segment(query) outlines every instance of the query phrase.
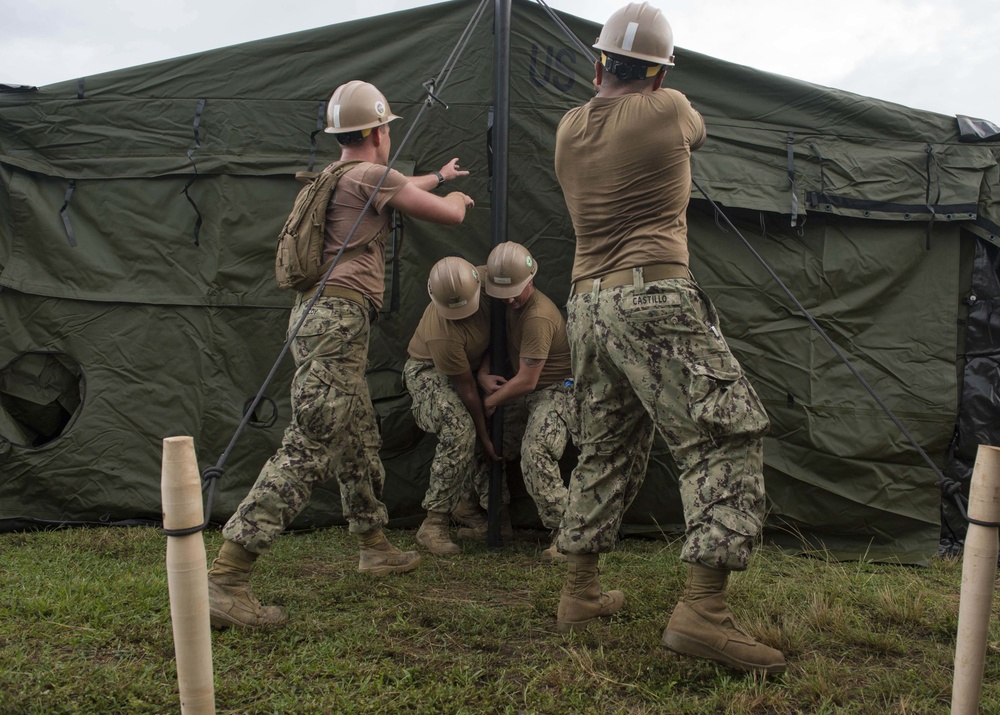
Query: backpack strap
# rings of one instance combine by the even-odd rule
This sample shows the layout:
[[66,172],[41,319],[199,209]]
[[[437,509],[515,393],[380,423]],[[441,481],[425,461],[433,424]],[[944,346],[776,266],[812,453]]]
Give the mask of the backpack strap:
[[[388,227],[385,227],[367,240],[343,251],[337,264],[344,264],[361,256],[368,250],[369,244],[381,238],[386,239],[390,233]],[[338,165],[329,172],[335,174],[338,180],[351,168],[362,162],[358,160],[349,160]],[[307,182],[312,180],[317,174],[313,172],[300,171],[296,173],[296,178]],[[332,258],[320,267],[320,274],[325,275],[333,262]],[[331,193],[331,201],[334,194]]]

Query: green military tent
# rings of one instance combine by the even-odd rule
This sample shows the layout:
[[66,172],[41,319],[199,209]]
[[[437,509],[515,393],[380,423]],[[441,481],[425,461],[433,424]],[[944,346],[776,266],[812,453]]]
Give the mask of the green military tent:
[[[335,140],[322,132],[324,104],[337,84],[360,77],[381,87],[403,120],[392,127],[401,169],[428,173],[456,155],[473,174],[459,187],[474,197],[477,207],[463,226],[446,228],[404,220],[396,308],[384,311],[372,334],[369,380],[381,423],[387,504],[396,525],[416,524],[434,442],[413,425],[399,377],[407,342],[426,301],[425,278],[431,263],[452,251],[483,262],[491,244],[490,126],[494,117],[492,3],[478,23],[473,0],[456,1],[325,27],[37,88],[6,85],[0,101],[0,528],[158,521],[162,438],[193,435],[202,469],[223,463],[210,516],[216,524],[227,519],[277,445],[289,414],[290,359],[279,362],[292,295],[277,289],[272,272],[274,240],[298,189],[295,172],[323,166],[339,155]],[[784,78],[679,49],[666,83],[686,93],[707,119],[710,140],[692,158],[696,189],[689,213],[693,272],[719,307],[725,333],[767,406],[773,425],[766,443],[767,538],[790,548],[825,549],[835,556],[923,562],[937,551],[942,530],[942,496],[938,476],[741,241],[740,232],[864,377],[936,465],[965,488],[976,444],[996,438],[997,340],[997,246],[1000,230],[1000,145],[989,122],[963,121]],[[541,265],[538,287],[561,304],[568,292],[574,238],[552,167],[553,136],[561,114],[591,96],[592,63],[561,23],[589,46],[600,27],[524,0],[514,1],[511,20],[508,238],[528,245]],[[670,454],[657,442],[644,488],[627,515],[624,531],[677,533],[683,526]],[[318,492],[296,527],[340,524],[340,500],[332,483]],[[232,441],[246,408],[277,363],[276,373],[245,431]],[[515,524],[536,524],[532,504],[514,480]],[[945,531],[961,538],[962,520],[945,509]],[[450,74],[438,77],[456,47],[462,51]],[[440,101],[425,103],[430,78]]]

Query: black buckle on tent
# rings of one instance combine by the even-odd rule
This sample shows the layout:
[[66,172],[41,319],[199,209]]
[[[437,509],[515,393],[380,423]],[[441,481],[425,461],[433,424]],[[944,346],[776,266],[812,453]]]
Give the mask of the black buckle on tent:
[[442,105],[446,109],[448,109],[448,105],[435,94],[434,91],[436,87],[436,78],[432,78],[423,83],[422,86],[426,92],[429,99]]

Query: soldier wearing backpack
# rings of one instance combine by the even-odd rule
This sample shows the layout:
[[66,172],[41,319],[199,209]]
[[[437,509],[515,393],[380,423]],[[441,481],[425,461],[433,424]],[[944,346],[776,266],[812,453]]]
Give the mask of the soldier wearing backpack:
[[387,167],[390,154],[390,122],[395,119],[383,94],[371,84],[354,80],[335,89],[328,106],[326,131],[335,134],[342,148],[341,159],[325,169],[332,172],[345,162],[355,162],[338,179],[325,211],[322,263],[327,265],[350,237],[350,243],[325,283],[299,292],[290,317],[290,329],[298,324],[316,290],[322,291],[296,335],[291,350],[297,369],[291,386],[292,418],[279,449],[263,467],[256,482],[223,529],[224,543],[208,574],[211,622],[214,628],[281,625],[288,617],[278,606],[262,606],[247,585],[252,566],[309,502],[313,488],[335,476],[339,485],[345,517],[360,546],[359,571],[375,575],[407,572],[421,561],[417,551],[402,552],[388,541],[382,530],[389,517],[381,498],[385,472],[379,458],[380,439],[365,377],[370,324],[381,305],[383,296],[386,230],[392,207],[416,219],[447,225],[460,224],[474,200],[458,191],[440,197],[430,191],[470,172],[459,169],[457,157],[432,174],[409,178]]

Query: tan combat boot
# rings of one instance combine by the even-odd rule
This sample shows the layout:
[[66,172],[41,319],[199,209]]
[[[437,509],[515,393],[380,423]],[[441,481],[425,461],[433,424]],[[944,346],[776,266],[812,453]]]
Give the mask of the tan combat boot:
[[561,563],[566,562],[567,558],[566,555],[558,551],[555,538],[552,543],[547,549],[541,551],[540,560],[543,563]]
[[[488,519],[486,513],[481,511],[459,518],[456,510],[452,515],[465,526],[458,529],[458,537],[464,539],[486,539],[488,532]],[[500,533],[503,538],[511,539],[513,534],[508,505],[503,505],[500,511]]]
[[614,615],[624,606],[625,598],[621,591],[615,590],[605,592],[601,590],[599,579],[599,554],[568,554],[566,558],[568,566],[568,575],[560,595],[560,599],[557,610],[557,630],[562,633],[585,629],[593,619]]
[[459,554],[461,550],[459,546],[450,540],[448,531],[449,527],[449,517],[447,513],[439,512],[428,512],[427,516],[416,533],[415,539],[418,544],[434,554],[449,555]]
[[212,627],[218,629],[230,627],[247,628],[283,625],[289,617],[277,606],[262,606],[249,588],[248,581],[253,564],[257,556],[239,544],[226,540],[223,544],[208,573],[208,584],[210,619]]
[[729,571],[691,564],[685,591],[675,609],[663,634],[662,645],[675,652],[700,658],[714,660],[739,670],[775,674],[784,672],[786,668],[785,658],[781,652],[756,641],[737,626],[727,606],[726,583]]
[[360,548],[359,572],[375,576],[380,576],[392,573],[404,573],[413,569],[420,563],[421,557],[416,551],[410,551],[404,552],[391,544],[381,529],[376,529],[370,532],[357,534]]
[[487,519],[485,511],[481,509],[478,503],[467,497],[463,497],[458,503],[451,513],[451,517],[460,527],[477,528],[484,528]]

